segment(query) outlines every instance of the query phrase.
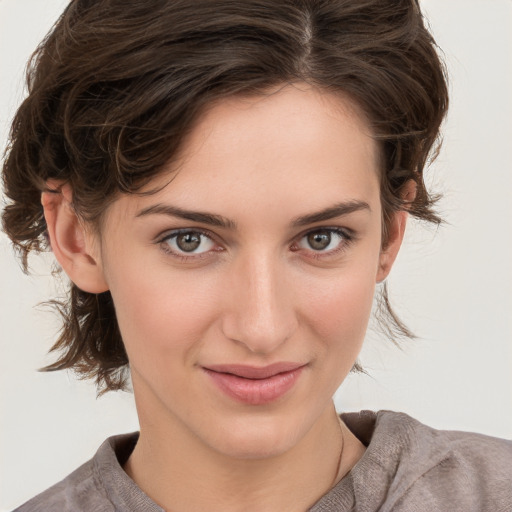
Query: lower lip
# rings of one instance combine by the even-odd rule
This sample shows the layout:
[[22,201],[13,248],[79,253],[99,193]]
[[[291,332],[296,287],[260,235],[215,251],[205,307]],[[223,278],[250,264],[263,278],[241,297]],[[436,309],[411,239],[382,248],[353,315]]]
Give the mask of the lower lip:
[[272,402],[284,396],[287,392],[291,390],[299,378],[304,366],[287,372],[280,373],[264,379],[252,379],[240,377],[232,374],[216,372],[203,367],[203,369],[211,378],[218,388],[230,397],[238,401],[253,405],[260,405]]

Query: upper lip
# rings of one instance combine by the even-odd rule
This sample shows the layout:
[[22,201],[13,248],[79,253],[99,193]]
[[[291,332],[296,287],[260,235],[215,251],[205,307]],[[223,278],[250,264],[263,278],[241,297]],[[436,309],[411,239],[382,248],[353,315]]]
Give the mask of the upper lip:
[[224,364],[204,366],[205,369],[219,373],[225,373],[249,379],[265,379],[281,373],[293,371],[305,365],[303,363],[287,362],[280,362],[262,367],[258,367],[246,365],[234,364]]

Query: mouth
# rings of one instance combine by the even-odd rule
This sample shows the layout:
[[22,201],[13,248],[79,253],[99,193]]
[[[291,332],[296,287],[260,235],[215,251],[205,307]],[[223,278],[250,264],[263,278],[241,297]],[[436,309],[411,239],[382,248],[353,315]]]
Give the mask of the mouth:
[[241,365],[214,365],[202,368],[219,390],[232,399],[251,405],[263,405],[277,400],[285,395],[294,387],[306,365],[298,363],[282,362],[263,367],[257,367]]

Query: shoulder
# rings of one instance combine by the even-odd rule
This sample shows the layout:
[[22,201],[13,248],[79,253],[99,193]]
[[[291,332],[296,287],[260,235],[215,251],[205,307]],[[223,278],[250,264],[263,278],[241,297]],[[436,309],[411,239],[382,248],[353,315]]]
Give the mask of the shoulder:
[[375,413],[364,412],[342,417],[357,436],[359,430],[367,439],[367,451],[361,460],[362,472],[354,471],[356,486],[358,477],[362,486],[370,473],[378,476],[386,490],[386,505],[381,509],[398,511],[413,510],[488,511],[496,512],[512,510],[512,441],[496,438],[474,433],[438,430],[427,426],[405,414],[386,411]]
[[138,439],[138,433],[134,433],[110,437],[102,444],[92,459],[81,466],[61,481],[17,508],[14,512],[60,512],[82,510],[93,510],[97,512],[113,512],[117,510],[136,510],[152,512],[161,512],[161,508],[156,506],[136,485],[122,469],[122,465],[133,449]]
[[435,429],[422,423],[406,414],[389,411],[381,411],[374,414],[375,420],[375,425],[372,435],[372,441],[380,441],[382,436],[393,442],[392,446],[399,450],[405,449],[410,456],[417,457],[432,462],[454,456],[459,460],[466,461],[469,465],[473,463],[486,465],[490,464],[497,469],[501,462],[506,462],[506,469],[511,470],[510,462],[512,454],[512,441],[489,436],[478,433]]
[[15,510],[14,512],[29,512],[87,510],[96,510],[99,512],[110,512],[115,509],[106,502],[100,488],[98,488],[93,469],[94,465],[93,459],[91,459],[70,474],[64,479],[33,498]]

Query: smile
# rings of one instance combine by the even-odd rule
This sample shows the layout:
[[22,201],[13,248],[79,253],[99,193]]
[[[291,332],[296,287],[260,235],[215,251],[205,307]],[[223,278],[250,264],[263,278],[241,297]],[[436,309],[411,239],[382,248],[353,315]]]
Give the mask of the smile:
[[295,363],[277,363],[264,367],[255,367],[239,365],[218,365],[202,368],[215,384],[223,393],[236,400],[251,405],[262,405],[277,400],[291,390],[299,378],[305,366]]

